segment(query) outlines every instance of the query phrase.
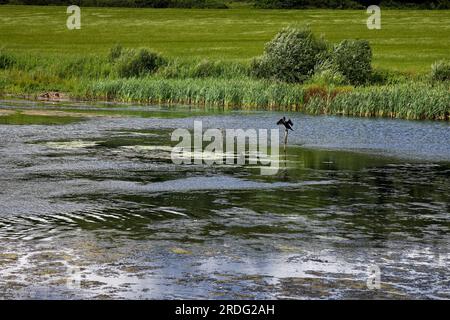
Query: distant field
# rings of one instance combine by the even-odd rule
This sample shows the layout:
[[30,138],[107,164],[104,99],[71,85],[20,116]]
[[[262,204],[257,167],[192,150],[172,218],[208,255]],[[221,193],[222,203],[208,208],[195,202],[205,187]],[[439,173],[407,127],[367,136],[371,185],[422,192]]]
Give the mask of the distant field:
[[265,43],[284,26],[295,23],[308,24],[318,34],[323,34],[326,39],[335,42],[345,38],[362,38],[370,40],[374,50],[374,66],[404,71],[421,72],[428,70],[433,61],[444,58],[450,58],[450,11],[382,10],[382,30],[367,30],[365,23],[368,14],[363,10],[266,10],[244,9],[216,10],[103,8],[82,8],[81,29],[71,31],[66,28],[66,7],[0,6],[0,46],[15,52],[22,52],[50,54],[77,54],[96,53],[105,54],[112,45],[116,43],[131,47],[149,47],[169,56],[184,58],[196,57],[218,59],[231,59],[244,60],[261,54]]

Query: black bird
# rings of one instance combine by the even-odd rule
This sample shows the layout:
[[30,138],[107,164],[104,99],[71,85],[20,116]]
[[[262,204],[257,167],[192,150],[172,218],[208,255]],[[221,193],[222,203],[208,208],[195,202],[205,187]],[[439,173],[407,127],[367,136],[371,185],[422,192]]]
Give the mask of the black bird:
[[277,124],[278,125],[282,124],[283,125],[285,126],[285,130],[289,130],[289,128],[292,132],[293,131],[292,126],[293,126],[293,122],[290,120],[292,119],[290,119],[286,121],[286,119],[283,115],[283,118],[278,121]]
[[288,136],[289,130],[293,131],[292,127],[293,125],[293,121],[292,123],[291,119],[290,119],[286,121],[286,119],[283,115],[283,118],[278,121],[277,124],[278,125],[284,125],[285,129],[284,144],[285,148],[286,147]]

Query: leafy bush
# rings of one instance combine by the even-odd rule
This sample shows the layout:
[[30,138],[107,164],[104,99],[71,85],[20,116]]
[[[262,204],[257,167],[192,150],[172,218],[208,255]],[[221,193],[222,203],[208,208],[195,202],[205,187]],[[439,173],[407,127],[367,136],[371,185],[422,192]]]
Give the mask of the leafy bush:
[[267,9],[296,9],[319,8],[346,9],[363,9],[372,4],[379,5],[384,8],[403,8],[426,9],[450,9],[450,0],[255,0],[255,7]]
[[118,75],[121,77],[135,77],[142,76],[146,74],[150,74],[156,71],[160,67],[166,64],[166,61],[163,57],[156,53],[148,50],[148,49],[143,48],[138,50],[131,49],[121,54],[116,63]]
[[268,61],[267,56],[263,55],[264,56],[257,57],[253,59],[252,60],[250,66],[250,74],[255,77],[258,78],[269,78],[273,75],[272,67]]
[[396,8],[401,9],[405,8],[412,9],[450,9],[450,0],[380,0],[380,6],[390,8]]
[[346,9],[359,9],[363,8],[363,5],[359,4],[358,1],[350,0],[255,0],[255,7],[259,8],[270,9],[296,9],[319,8]]
[[432,64],[431,69],[431,79],[434,81],[450,81],[450,60],[441,60]]
[[269,78],[290,82],[303,82],[312,75],[315,65],[322,60],[327,50],[327,45],[324,40],[316,38],[309,28],[304,28],[288,27],[281,30],[271,41],[266,44],[264,55],[260,58],[252,63],[252,74]]
[[372,51],[368,41],[366,40],[344,40],[334,47],[331,57],[332,61],[336,65],[338,70],[353,84],[358,85],[367,83],[371,79],[372,69],[371,63],[372,57]]
[[198,8],[203,9],[207,8],[212,9],[227,9],[228,7],[225,3],[219,0],[170,0],[169,3],[168,7],[175,8]]

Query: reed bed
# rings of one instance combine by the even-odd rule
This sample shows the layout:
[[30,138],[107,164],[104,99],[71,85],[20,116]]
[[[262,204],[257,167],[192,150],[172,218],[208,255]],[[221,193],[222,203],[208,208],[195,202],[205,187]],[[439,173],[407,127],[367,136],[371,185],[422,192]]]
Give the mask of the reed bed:
[[306,86],[276,82],[261,81],[250,78],[230,79],[218,79],[212,78],[198,79],[166,79],[149,77],[142,79],[135,78],[131,79],[108,80],[86,83],[78,94],[81,97],[129,102],[134,101],[152,103],[176,103],[218,106],[226,108],[260,109],[269,110],[302,111],[313,114],[334,114],[351,116],[374,117],[388,117],[408,119],[420,119],[449,120],[450,110],[450,90],[448,84],[434,85],[424,83],[405,83],[383,86],[357,87],[344,87],[330,88],[318,86]]
[[363,87],[337,94],[317,95],[311,98],[305,106],[305,111],[314,114],[337,114],[350,116],[373,117],[387,117],[409,119],[418,119],[449,120],[450,114],[450,88],[448,84],[432,85],[424,83],[418,83],[413,82],[382,86],[377,86]]
[[85,85],[79,93],[80,97],[87,97],[91,99],[104,99],[128,102],[133,101],[153,103],[176,103],[218,106],[229,108],[236,108],[297,111],[301,109],[304,94],[302,86],[298,85],[255,80],[249,78],[231,79],[202,78],[180,79],[146,78],[134,78],[128,79],[96,81]]

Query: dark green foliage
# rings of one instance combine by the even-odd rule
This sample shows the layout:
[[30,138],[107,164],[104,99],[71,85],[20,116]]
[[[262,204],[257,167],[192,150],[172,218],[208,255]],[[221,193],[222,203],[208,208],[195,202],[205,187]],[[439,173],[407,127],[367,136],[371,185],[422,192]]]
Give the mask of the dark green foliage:
[[337,68],[352,84],[359,85],[367,83],[371,79],[372,69],[371,63],[372,57],[372,51],[369,42],[366,40],[344,40],[334,47],[331,58],[333,62],[337,67]]
[[270,78],[273,74],[271,66],[268,62],[267,56],[261,56],[253,59],[252,59],[250,67],[250,71],[251,75],[257,78]]
[[450,9],[450,0],[255,0],[255,7],[269,9],[296,9],[319,8],[344,9],[361,9],[369,6],[370,5],[378,5],[384,8],[404,8],[427,9]]
[[450,9],[450,0],[382,0],[380,2],[380,6],[391,8],[396,8],[403,9],[401,8],[420,9]]
[[281,9],[296,9],[319,8],[345,9],[359,9],[363,7],[358,1],[350,0],[255,0],[255,7],[261,8],[272,9],[280,8]]
[[197,8],[204,9],[208,8],[211,9],[227,9],[228,7],[225,3],[224,1],[218,0],[170,0],[168,6],[170,8]]
[[[404,8],[427,9],[450,9],[450,0],[248,0],[248,2],[253,4],[256,8],[275,9],[279,8],[286,9],[324,8],[337,9],[362,9],[370,5],[379,5],[385,8]],[[85,7],[130,7],[141,8],[145,7],[150,8],[207,8],[224,9],[228,8],[226,0],[0,0],[0,4],[50,5],[77,5]]]
[[252,64],[253,68],[252,73],[255,75],[288,82],[303,82],[311,76],[317,63],[321,61],[327,50],[327,45],[324,40],[316,38],[309,28],[288,27],[281,30],[271,41],[266,44],[264,55]]
[[143,7],[152,8],[205,8],[226,9],[227,7],[224,1],[220,0],[0,0],[6,3],[14,4],[37,5],[77,5],[83,7],[124,7],[145,8]]
[[120,58],[118,58],[116,64],[118,75],[121,77],[135,77],[142,76],[148,74],[154,73],[158,68],[166,64],[166,60],[158,54],[147,49],[143,48],[138,50],[131,49],[121,54]]
[[289,82],[303,82],[315,74],[315,80],[324,83],[342,84],[348,82],[355,85],[367,84],[371,79],[372,73],[371,61],[372,57],[372,50],[367,40],[345,40],[338,44],[329,52],[327,44],[324,40],[316,38],[308,28],[300,28],[288,27],[279,32],[266,46],[263,56],[254,59],[251,64],[251,74],[258,78],[274,79]]

